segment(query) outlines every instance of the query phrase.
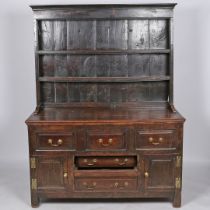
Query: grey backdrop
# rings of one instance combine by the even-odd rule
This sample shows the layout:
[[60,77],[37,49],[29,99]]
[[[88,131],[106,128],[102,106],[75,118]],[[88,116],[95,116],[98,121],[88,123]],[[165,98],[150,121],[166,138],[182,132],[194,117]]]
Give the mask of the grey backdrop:
[[[30,208],[29,204],[28,155],[27,130],[24,121],[32,112],[35,108],[35,75],[34,66],[33,37],[33,19],[32,12],[28,5],[31,4],[56,4],[103,3],[147,3],[150,1],[109,0],[99,1],[88,1],[74,0],[70,1],[48,0],[7,0],[1,2],[0,13],[0,187],[0,203],[6,207],[3,209],[18,209],[16,205],[22,208]],[[174,1],[154,0],[151,2],[177,2],[178,6],[175,9],[175,87],[175,105],[178,110],[187,120],[185,124],[184,135],[184,208],[191,209],[194,207],[198,209],[210,209],[210,180],[207,178],[210,177],[210,77],[210,0],[178,0]],[[131,203],[119,208],[131,208],[136,209],[142,206],[153,209],[157,209],[158,205],[162,209],[167,209],[171,206],[170,204],[154,203]],[[73,204],[72,208],[102,209],[113,208],[111,204],[104,205],[100,204]],[[40,206],[46,209],[53,207],[63,209],[68,208],[69,204],[52,204],[50,203]],[[114,208],[121,204],[116,203]]]

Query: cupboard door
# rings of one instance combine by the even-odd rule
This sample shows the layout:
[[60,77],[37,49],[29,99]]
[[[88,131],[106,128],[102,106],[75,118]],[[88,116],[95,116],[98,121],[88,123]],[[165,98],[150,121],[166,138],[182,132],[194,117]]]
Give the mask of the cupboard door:
[[52,157],[47,156],[49,157],[38,157],[37,160],[37,186],[38,190],[65,190],[67,186],[68,180],[67,160],[66,156]]
[[175,167],[176,169],[175,162],[175,158],[176,157],[167,155],[163,156],[153,155],[149,155],[151,156],[146,157],[144,161],[144,176],[145,186],[145,190],[169,190],[174,189],[175,181]]

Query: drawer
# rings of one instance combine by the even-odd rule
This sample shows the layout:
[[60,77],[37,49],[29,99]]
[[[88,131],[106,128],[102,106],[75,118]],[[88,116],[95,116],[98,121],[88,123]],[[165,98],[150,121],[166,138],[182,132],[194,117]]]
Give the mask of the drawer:
[[75,181],[75,189],[79,191],[102,191],[100,192],[107,191],[107,192],[110,191],[110,192],[117,191],[126,191],[124,192],[131,191],[135,191],[137,188],[137,177],[133,177],[135,178],[76,178]]
[[89,150],[125,150],[127,146],[126,144],[126,140],[127,132],[125,131],[106,131],[100,130],[102,131],[89,131],[87,132],[86,145],[86,149]]
[[36,146],[36,150],[75,150],[75,135],[72,133],[58,133],[60,134],[44,133],[45,134],[41,133],[43,134],[38,134],[37,137]]
[[135,142],[136,144],[136,149],[153,149],[158,148],[156,149],[165,148],[175,148],[176,146],[175,141],[176,143],[176,130],[142,130],[136,132]]
[[81,168],[89,168],[87,169],[94,168],[132,168],[136,167],[137,163],[137,157],[135,156],[119,156],[105,157],[97,156],[94,156],[90,157],[76,157],[75,161],[76,167]]

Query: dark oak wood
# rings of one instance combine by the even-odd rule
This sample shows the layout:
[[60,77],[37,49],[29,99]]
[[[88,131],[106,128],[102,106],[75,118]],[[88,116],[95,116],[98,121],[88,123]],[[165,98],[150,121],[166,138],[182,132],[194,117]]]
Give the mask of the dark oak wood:
[[181,203],[183,144],[183,126],[185,119],[176,111],[173,102],[173,9],[176,4],[141,4],[137,5],[52,5],[32,6],[34,13],[36,85],[37,103],[36,109],[26,121],[28,128],[30,161],[31,207],[38,207],[41,198],[91,198],[96,199],[113,198],[166,198],[171,199],[174,207],[180,207]]
[[42,55],[64,55],[68,54],[77,55],[105,55],[122,54],[166,54],[170,53],[170,49],[148,49],[140,50],[133,48],[135,49],[129,50],[106,50],[108,49],[104,50],[67,50],[63,51],[59,50],[54,51],[48,50],[40,50],[36,52],[37,54]]
[[135,156],[110,156],[106,157],[102,156],[88,156],[83,157],[79,156],[80,157],[76,157],[75,164],[79,169],[101,168],[103,169],[117,168],[121,169],[128,168],[133,168],[137,166],[137,157]]
[[40,76],[39,81],[46,82],[72,82],[84,82],[88,83],[92,82],[93,83],[97,83],[102,82],[100,83],[115,82],[121,82],[119,83],[126,82],[132,82],[149,81],[161,81],[170,80],[170,77],[168,76],[144,76],[140,77],[111,77],[113,78],[107,77],[41,77]]

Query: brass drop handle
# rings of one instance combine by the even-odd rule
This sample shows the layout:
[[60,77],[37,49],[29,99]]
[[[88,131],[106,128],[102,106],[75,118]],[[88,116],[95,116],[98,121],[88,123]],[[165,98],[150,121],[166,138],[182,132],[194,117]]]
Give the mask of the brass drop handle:
[[109,146],[113,143],[113,139],[111,138],[108,139],[108,143],[104,143],[104,141],[101,137],[99,140],[98,138],[98,141],[101,145],[105,147]]
[[145,178],[148,178],[149,177],[149,173],[147,172],[144,173]]
[[114,187],[118,187],[119,183],[117,182],[115,182],[114,185]]
[[63,175],[65,179],[66,178],[68,177],[68,173],[66,172],[65,171]]
[[58,139],[56,144],[54,144],[52,139],[48,139],[48,144],[49,144],[54,147],[57,147],[63,144],[63,140],[62,139]]
[[95,188],[97,184],[96,182],[93,182],[92,185],[88,185],[87,182],[83,182],[83,185],[87,188],[85,189],[91,190],[95,189]]
[[124,162],[120,162],[119,158],[117,158],[114,160],[118,163],[117,164],[121,166],[126,165],[127,161],[128,163],[128,158],[126,158],[122,161]]
[[88,162],[88,160],[86,159],[84,159],[84,162],[87,163],[88,166],[94,166],[95,164],[96,162],[97,164],[97,159],[95,158],[91,161],[93,162]]
[[159,145],[161,143],[157,142],[152,142],[153,145]]
[[153,144],[154,145],[158,145],[163,142],[163,138],[161,136],[158,140],[158,142],[155,142],[153,137],[149,137],[149,142]]
[[123,183],[125,184],[123,186],[121,185],[117,182],[114,183],[114,187],[120,189],[125,189],[129,184],[127,181]]

